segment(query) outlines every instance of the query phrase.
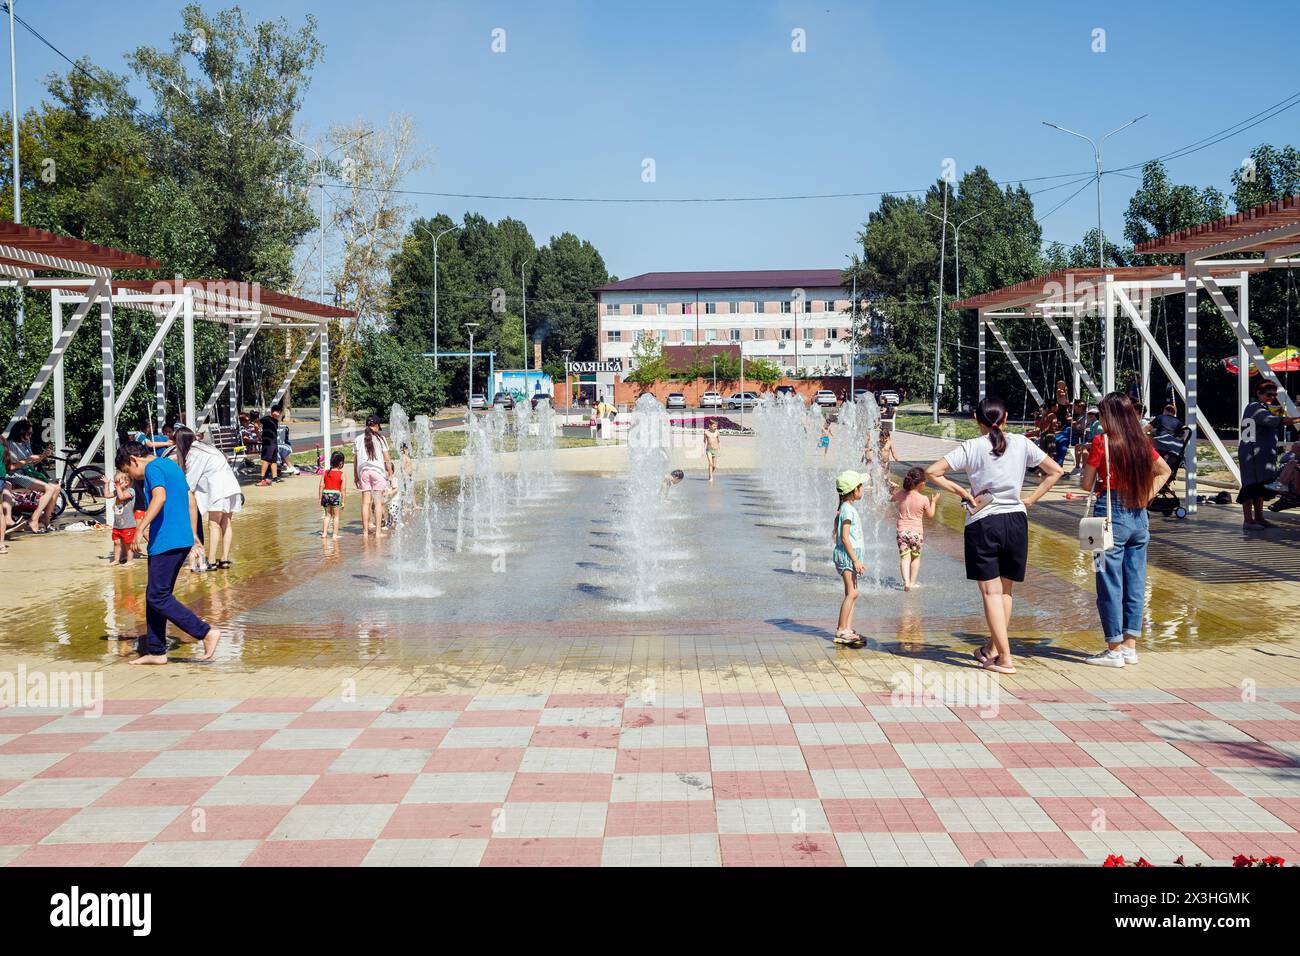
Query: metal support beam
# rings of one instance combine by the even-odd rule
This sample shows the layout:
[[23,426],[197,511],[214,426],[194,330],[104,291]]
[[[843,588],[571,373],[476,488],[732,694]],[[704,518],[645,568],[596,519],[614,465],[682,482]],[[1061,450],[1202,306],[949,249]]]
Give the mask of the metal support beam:
[[[161,338],[159,338],[159,345],[154,355],[156,426],[159,433],[166,423],[165,370],[165,356]],[[165,317],[155,314],[156,329],[161,327],[165,321]]]
[[331,451],[331,434],[330,413],[331,405],[328,321],[320,321],[319,326],[319,361],[320,367],[319,390],[319,414],[321,426],[321,445],[324,465],[328,467]]
[[103,433],[105,490],[116,471],[115,459],[116,455],[117,423],[116,412],[113,322],[111,290],[110,295],[103,299],[100,304],[101,320],[101,349],[103,416],[102,435]]
[[986,319],[985,325],[1005,354],[1039,407],[1045,404],[1042,396],[1038,391],[1007,342],[1001,332],[993,321]]
[[[232,427],[236,426],[238,421],[237,400],[237,390],[238,378],[235,374],[231,379],[228,391],[228,401],[229,423]],[[233,325],[228,328],[228,362],[233,364],[237,351],[237,336]]]
[[272,406],[279,404],[291,385],[297,374],[319,339],[321,332],[318,330],[309,336],[305,344],[296,357],[272,400]]
[[[1210,275],[1201,275],[1200,279],[1205,289],[1233,330],[1238,340],[1240,347],[1244,349],[1251,362],[1264,378],[1278,385],[1279,400],[1286,409],[1289,416],[1300,415],[1295,402],[1270,366],[1250,334],[1248,326],[1232,307],[1216,281]],[[1240,301],[1246,303],[1248,298],[1247,287],[1244,283],[1240,288]],[[1247,370],[1243,367],[1240,371],[1244,375]]]
[[235,354],[229,358],[227,366],[208,398],[195,422],[190,427],[197,431],[208,422],[215,411],[216,404],[221,394],[227,386],[232,383],[237,369],[244,356],[247,352],[256,336],[261,324],[259,319],[246,333]]
[[195,373],[194,330],[194,309],[193,290],[186,286],[182,302],[183,310],[184,385],[183,405],[186,425],[192,429],[196,428]]
[[[1071,316],[1072,328],[1072,348],[1076,358],[1080,354],[1081,344],[1081,321],[1079,313],[1075,311]],[[1077,398],[1081,393],[1081,383],[1080,368],[1077,363],[1073,369],[1073,396]]]
[[1104,280],[1104,298],[1103,309],[1104,331],[1103,382],[1104,393],[1108,394],[1115,391],[1115,345],[1114,328],[1115,306],[1115,285],[1113,275],[1107,274]]
[[[27,417],[53,373],[60,365],[70,342],[88,313],[92,302],[100,292],[108,288],[108,279],[97,279],[92,289],[94,293],[83,302],[79,304],[65,326],[60,330],[58,338],[45,362],[40,368],[5,430],[6,436],[16,421]],[[6,247],[0,247],[0,255],[7,255]]]
[[[1116,289],[1116,300],[1121,310],[1125,313],[1180,396],[1188,403],[1188,391],[1183,379],[1157,341],[1137,308],[1122,289]],[[1239,471],[1236,463],[1199,407],[1189,406],[1187,413],[1187,424],[1193,428],[1192,440],[1195,440],[1197,430],[1203,431],[1229,472],[1233,474],[1235,480],[1240,483]],[[1195,467],[1189,463],[1194,447],[1189,440],[1189,456],[1188,467]],[[1194,509],[1188,504],[1189,513]],[[1195,279],[1191,286],[1195,291]]]
[[984,315],[981,311],[978,317],[977,328],[978,381],[978,392],[976,398],[977,403],[987,397],[986,362],[986,336]]
[[1184,462],[1185,476],[1184,506],[1189,514],[1197,513],[1197,461],[1196,446],[1200,415],[1198,391],[1198,320],[1197,283],[1192,259],[1190,255],[1185,257],[1184,286],[1184,337],[1185,341],[1184,382],[1184,395],[1188,425],[1192,430]]
[[[65,378],[61,363],[53,370],[53,441],[58,455],[62,456],[62,450],[66,445]],[[51,317],[52,347],[56,345],[59,340],[63,327],[61,293],[57,288],[51,291]],[[66,462],[59,460],[56,474],[62,480],[66,471]]]
[[[1092,378],[1080,361],[1075,350],[1067,340],[1053,317],[1045,313],[1042,318],[1070,363],[1072,368],[1075,386],[1074,396],[1079,396],[1078,388],[1081,379],[1096,400],[1101,399],[1101,394]],[[1076,318],[1075,323],[1076,342],[1077,336],[1078,323]]]
[[[115,400],[113,411],[114,422],[121,416],[130,397],[142,379],[150,362],[161,350],[162,344],[173,325],[181,310],[181,303],[177,302],[156,327],[155,334]],[[106,428],[102,423],[100,428],[87,447],[77,465],[83,466],[92,461],[96,453],[105,440]]]

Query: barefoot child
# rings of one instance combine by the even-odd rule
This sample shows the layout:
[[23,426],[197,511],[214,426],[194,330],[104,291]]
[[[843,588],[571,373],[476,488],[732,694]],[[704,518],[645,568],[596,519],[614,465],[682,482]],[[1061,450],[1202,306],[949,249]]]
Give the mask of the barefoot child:
[[704,446],[708,467],[708,481],[713,483],[720,443],[720,433],[717,420],[711,418],[704,433]]
[[855,647],[862,647],[865,640],[852,629],[852,618],[858,594],[857,580],[865,571],[861,561],[863,554],[864,542],[861,519],[852,503],[862,498],[863,493],[864,475],[847,469],[836,477],[836,485],[839,501],[834,523],[834,542],[833,563],[843,582],[844,592],[834,639],[835,643]]
[[195,543],[196,517],[192,518],[191,505],[192,496],[185,474],[173,459],[156,457],[138,441],[127,441],[117,450],[115,465],[133,480],[143,480],[145,492],[145,512],[142,524],[149,528],[148,576],[146,594],[147,633],[139,642],[140,655],[132,664],[168,664],[166,630],[169,621],[181,630],[183,642],[203,641],[204,653],[198,660],[212,659],[221,636],[219,630],[200,619],[173,596],[173,589],[178,575]]
[[332,519],[334,527],[332,537],[338,539],[341,513],[345,506],[343,465],[345,461],[344,452],[334,451],[330,459],[330,468],[322,474],[318,490],[321,505],[324,512],[322,538],[330,537],[330,524]]
[[823,451],[824,456],[828,455],[830,443],[833,431],[834,416],[827,418],[823,424],[819,441],[819,446]]
[[937,498],[925,495],[920,489],[924,487],[926,482],[925,470],[919,467],[913,467],[906,474],[901,488],[890,497],[897,507],[896,538],[900,556],[900,574],[904,591],[909,591],[917,587],[924,536],[923,519],[934,517]]
[[133,561],[135,553],[135,541],[137,525],[135,514],[135,492],[130,478],[123,471],[117,471],[113,485],[114,493],[111,499],[112,529],[111,534],[112,552],[110,556],[110,565],[129,564]]

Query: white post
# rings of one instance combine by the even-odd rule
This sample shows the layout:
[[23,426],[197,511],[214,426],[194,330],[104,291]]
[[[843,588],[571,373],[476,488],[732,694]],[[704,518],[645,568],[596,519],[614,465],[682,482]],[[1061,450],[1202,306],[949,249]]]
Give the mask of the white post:
[[976,397],[976,403],[987,397],[986,368],[986,345],[985,322],[983,310],[979,310],[977,329],[978,363],[978,393]]
[[[1150,380],[1152,356],[1149,345],[1143,339],[1141,343],[1140,392],[1142,405],[1147,409],[1147,414],[1154,417],[1156,411],[1152,408],[1151,399]],[[1144,324],[1149,328],[1151,321],[1151,296],[1145,294],[1141,296],[1140,305],[1141,313]]]
[[[159,433],[166,423],[165,372],[165,359],[163,346],[160,344],[155,354],[154,360],[155,384],[156,425]],[[161,328],[165,321],[163,316],[155,315],[157,328]]]
[[1184,382],[1186,414],[1186,424],[1192,429],[1185,464],[1185,496],[1184,506],[1190,515],[1197,512],[1197,466],[1196,445],[1198,433],[1198,370],[1197,329],[1198,320],[1197,297],[1197,280],[1192,256],[1185,253],[1184,288],[1184,313],[1185,347]]
[[[1245,408],[1251,400],[1250,394],[1251,390],[1249,376],[1251,361],[1244,343],[1238,338],[1238,354],[1237,358],[1238,372],[1238,425],[1243,419]],[[1248,280],[1247,273],[1243,272],[1239,275],[1241,283],[1238,287],[1238,317],[1243,328],[1249,331],[1249,311]]]
[[115,409],[115,386],[111,278],[101,304],[101,343],[104,451],[104,472],[107,488],[116,470],[115,464],[117,429]]
[[[61,362],[53,371],[52,379],[54,408],[53,413],[53,441],[57,454],[61,456],[66,445],[65,383],[64,372]],[[51,310],[52,344],[57,345],[63,329],[61,293],[57,288],[51,290]],[[62,479],[66,464],[60,462],[58,473]]]
[[[20,118],[18,113],[14,0],[8,0],[11,72],[11,154],[14,223],[22,224],[21,180],[19,139],[20,141]],[[16,316],[16,350],[20,358],[23,354],[24,289],[19,286]]]
[[[238,377],[236,372],[231,378],[229,383],[228,398],[229,421],[230,427],[236,427],[238,422],[237,401],[237,387]],[[228,360],[231,364],[235,362],[237,347],[237,337],[233,321],[228,329]]]
[[[1081,338],[1081,320],[1077,309],[1074,309],[1072,317],[1072,343],[1074,352],[1077,358],[1080,354]],[[1081,377],[1079,373],[1079,369],[1076,364],[1073,368],[1073,397],[1077,398],[1081,396]]]
[[1115,361],[1114,350],[1115,346],[1114,329],[1115,302],[1114,297],[1114,276],[1106,275],[1104,279],[1104,355],[1103,378],[1103,393],[1108,394],[1115,391]]
[[192,429],[196,429],[195,370],[194,337],[194,314],[193,291],[186,287],[183,292],[184,298],[183,317],[184,355],[184,400],[185,424]]
[[325,465],[328,467],[331,450],[330,444],[331,436],[330,410],[331,404],[329,358],[328,321],[323,319],[320,323],[319,341],[320,357],[320,412],[322,453]]

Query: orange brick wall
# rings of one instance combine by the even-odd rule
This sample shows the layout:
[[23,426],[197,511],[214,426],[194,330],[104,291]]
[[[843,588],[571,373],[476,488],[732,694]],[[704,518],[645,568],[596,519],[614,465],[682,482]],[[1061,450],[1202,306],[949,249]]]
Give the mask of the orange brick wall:
[[[616,404],[632,404],[644,394],[652,394],[662,402],[670,393],[679,392],[683,394],[688,405],[697,407],[700,395],[713,389],[712,379],[701,379],[691,383],[660,382],[650,386],[644,386],[634,383],[626,383],[616,376],[614,400]],[[830,376],[822,378],[798,379],[783,379],[769,386],[762,386],[750,380],[746,380],[744,390],[765,394],[774,392],[778,385],[789,385],[807,401],[811,401],[817,391],[824,388],[835,392],[837,398],[841,401],[847,399],[851,381],[848,376]],[[741,389],[739,381],[725,382],[719,378],[717,390],[725,397]],[[859,377],[854,380],[855,387],[873,389],[891,387],[889,382],[877,382]]]

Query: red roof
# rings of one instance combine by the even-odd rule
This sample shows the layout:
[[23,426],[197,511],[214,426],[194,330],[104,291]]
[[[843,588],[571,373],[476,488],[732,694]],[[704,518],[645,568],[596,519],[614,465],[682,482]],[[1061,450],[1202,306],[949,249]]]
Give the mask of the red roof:
[[1251,250],[1262,251],[1275,247],[1295,245],[1300,233],[1300,195],[1293,195],[1208,223],[1179,231],[1134,247],[1135,253],[1188,253],[1207,249],[1230,241],[1246,238],[1289,226],[1295,229],[1289,236],[1242,247],[1241,251]]
[[[69,237],[61,236],[39,229],[0,219],[0,245],[48,256],[69,260],[73,263],[109,269],[160,269],[162,264],[153,259]],[[37,264],[0,255],[0,261],[6,264],[39,272],[65,272],[70,270],[47,264]]]
[[662,272],[648,273],[598,287],[594,292],[666,291],[697,291],[727,289],[781,289],[839,287],[843,286],[843,272],[838,269],[813,269],[809,270],[770,270],[703,272]]
[[[242,304],[269,308],[272,312],[284,314],[295,313],[317,318],[354,318],[356,312],[266,289],[255,283],[244,283],[233,280],[213,280],[161,279],[157,280],[139,280],[113,281],[112,288],[114,294],[125,293],[175,295],[182,288],[192,288],[203,298],[221,305],[236,309]],[[87,290],[81,286],[67,286],[64,291],[84,294]]]
[[[949,308],[966,309],[987,309],[1012,305],[1030,305],[1046,301],[1067,302],[1098,295],[1105,276],[1111,276],[1120,281],[1147,281],[1171,278],[1182,274],[1181,266],[1153,265],[1107,268],[1064,268],[1032,279],[949,303]],[[1244,259],[1240,266],[1217,266],[1201,270],[1214,277],[1231,276],[1243,271],[1254,272],[1264,270],[1263,264]]]

